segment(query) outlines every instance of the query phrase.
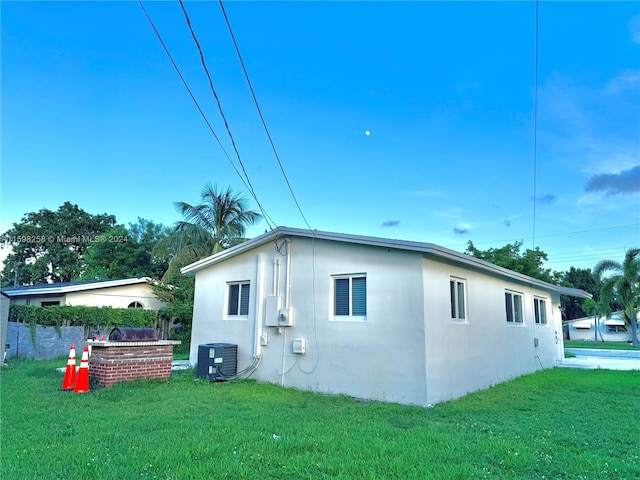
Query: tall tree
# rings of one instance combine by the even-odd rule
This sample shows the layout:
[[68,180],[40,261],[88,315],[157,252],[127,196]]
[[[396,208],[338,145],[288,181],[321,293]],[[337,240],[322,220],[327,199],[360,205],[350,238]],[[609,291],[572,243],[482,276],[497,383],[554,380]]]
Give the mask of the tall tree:
[[179,322],[182,326],[182,341],[188,342],[192,319],[194,284],[193,278],[180,275],[181,267],[245,241],[245,229],[261,218],[259,213],[247,210],[245,198],[238,194],[233,193],[231,189],[218,190],[216,186],[206,183],[201,193],[201,204],[194,205],[184,202],[175,202],[175,207],[184,218],[175,225],[171,234],[157,242],[154,252],[158,256],[169,259],[169,266],[162,279],[165,285],[153,286],[156,295],[168,306],[160,312],[173,322]]
[[605,260],[598,263],[594,269],[595,274],[600,275],[610,273],[608,277],[603,277],[603,284],[601,290],[601,299],[609,304],[616,302],[622,306],[621,316],[627,325],[631,325],[632,347],[638,347],[637,317],[640,306],[640,248],[631,248],[626,253],[622,263],[612,260]]
[[82,279],[110,279],[147,276],[145,277],[160,278],[168,267],[168,261],[153,254],[153,249],[158,241],[168,235],[168,229],[161,224],[155,224],[147,219],[138,218],[138,222],[134,224],[129,224],[129,230],[122,225],[117,225],[108,231],[103,237],[105,241],[92,243],[85,254],[86,268],[82,275]]
[[74,280],[79,278],[85,267],[84,255],[91,244],[115,224],[115,216],[105,214],[93,215],[66,201],[56,212],[44,208],[37,212],[27,213],[19,223],[14,223],[13,227],[2,235],[3,242],[11,245],[12,253],[7,257],[0,282],[3,286],[37,284],[51,282],[65,282]]
[[[589,268],[579,269],[581,268],[570,267],[570,269],[562,274],[562,284],[566,286],[581,289],[591,294],[595,302],[599,301],[600,290],[602,282],[599,276],[594,274]],[[586,315],[593,315],[585,310],[586,299],[582,299],[563,295],[561,297],[561,303],[564,309],[567,320],[584,317]]]
[[155,251],[157,255],[164,256],[169,255],[171,259],[170,269],[177,264],[181,266],[219,252],[247,240],[244,236],[246,227],[252,225],[262,217],[259,213],[246,209],[246,199],[238,194],[234,194],[230,188],[219,191],[215,185],[206,183],[201,193],[201,203],[194,205],[184,202],[174,202],[175,207],[184,218],[175,225],[170,235],[158,242]]
[[523,242],[516,242],[513,244],[508,244],[500,248],[492,248],[483,251],[476,248],[473,243],[469,240],[465,253],[516,272],[551,283],[558,283],[558,274],[548,269],[544,269],[544,263],[547,259],[547,254],[537,247],[533,250],[527,248],[524,253],[519,252]]
[[594,274],[590,268],[580,268],[570,267],[569,270],[563,273],[562,280],[569,286],[581,289],[591,294],[596,301],[599,297],[602,282],[599,276]]

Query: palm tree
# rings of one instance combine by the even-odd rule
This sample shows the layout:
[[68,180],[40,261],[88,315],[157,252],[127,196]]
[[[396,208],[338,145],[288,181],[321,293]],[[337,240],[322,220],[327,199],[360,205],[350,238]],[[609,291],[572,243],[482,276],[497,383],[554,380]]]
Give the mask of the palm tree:
[[633,347],[638,347],[637,328],[637,316],[640,306],[640,248],[631,248],[626,252],[624,260],[622,264],[612,260],[605,260],[598,263],[594,270],[594,274],[600,275],[605,272],[613,272],[610,276],[604,279],[601,291],[601,297],[603,301],[609,304],[616,302],[622,305],[622,310],[621,315],[624,321],[631,326],[632,343]]
[[[594,327],[595,331],[594,336],[594,341],[596,344],[598,340],[597,340],[599,328],[599,318],[608,318],[612,312],[609,303],[602,300],[596,301],[591,298],[586,298],[583,303],[582,308],[585,314],[589,315],[594,317]],[[599,333],[603,342],[602,333]]]
[[194,205],[184,202],[174,202],[175,207],[184,219],[178,222],[169,236],[158,243],[155,252],[160,255],[171,257],[170,267],[167,272],[175,273],[176,268],[217,253],[246,240],[244,236],[246,227],[252,225],[261,218],[260,214],[254,211],[246,210],[246,199],[238,194],[234,194],[230,188],[219,191],[215,185],[206,183],[201,193],[201,204]]

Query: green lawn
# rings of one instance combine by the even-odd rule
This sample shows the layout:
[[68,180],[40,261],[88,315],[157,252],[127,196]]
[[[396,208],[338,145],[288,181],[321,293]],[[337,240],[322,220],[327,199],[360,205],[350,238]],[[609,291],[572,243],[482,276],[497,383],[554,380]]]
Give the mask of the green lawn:
[[564,348],[580,348],[599,349],[622,350],[640,350],[637,348],[632,347],[630,343],[626,342],[599,342],[595,343],[593,340],[589,341],[583,340],[564,340]]
[[343,396],[327,396],[248,381],[214,384],[194,378],[193,371],[176,372],[169,381],[135,381],[80,394],[59,391],[63,376],[54,370],[65,365],[66,358],[53,361],[20,361],[1,369],[1,476],[3,480],[31,479],[331,479],[640,479],[640,438],[637,425],[639,372],[557,369],[543,371],[453,401],[426,408],[360,401]]

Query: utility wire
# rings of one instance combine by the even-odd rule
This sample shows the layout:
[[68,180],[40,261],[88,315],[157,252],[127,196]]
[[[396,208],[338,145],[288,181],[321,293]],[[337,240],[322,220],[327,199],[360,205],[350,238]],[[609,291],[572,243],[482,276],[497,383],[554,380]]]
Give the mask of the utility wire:
[[[222,0],[218,0],[233,43],[240,63],[246,80],[259,116],[268,139],[282,174],[295,204],[304,222],[312,235],[312,286],[313,324],[316,353],[315,362],[311,370],[304,370],[297,358],[295,363],[301,372],[308,374],[313,373],[319,364],[320,353],[318,342],[316,308],[315,265],[315,233],[306,218],[299,203],[283,166],[261,110],[241,54],[225,9]],[[287,372],[283,372],[283,375]]]
[[536,220],[537,168],[537,142],[538,98],[538,64],[539,52],[538,54],[539,43],[538,39],[539,35],[539,1],[536,0],[535,19],[535,76],[534,99],[534,134],[533,157],[533,217],[532,240],[533,247],[535,250],[536,242]]
[[283,176],[298,210],[301,216],[309,230],[312,230],[304,214],[293,190],[276,149],[258,102],[241,54],[223,4],[222,0],[218,0],[233,43],[252,96],[261,121],[274,154]]
[[242,175],[237,168],[229,156],[203,111],[182,74],[162,38],[159,32],[156,28],[141,0],[138,1],[145,15],[173,66],[194,103],[210,131],[218,143],[232,166],[243,182],[244,182]]
[[276,224],[274,223],[260,203],[258,199],[238,150],[219,99],[214,87],[211,76],[205,62],[204,55],[201,47],[193,29],[189,17],[182,0],[179,0],[180,5],[192,37],[198,50],[203,68],[208,79],[210,87],[217,104],[218,108],[234,150],[243,172],[250,192],[264,216],[265,220],[272,230]]

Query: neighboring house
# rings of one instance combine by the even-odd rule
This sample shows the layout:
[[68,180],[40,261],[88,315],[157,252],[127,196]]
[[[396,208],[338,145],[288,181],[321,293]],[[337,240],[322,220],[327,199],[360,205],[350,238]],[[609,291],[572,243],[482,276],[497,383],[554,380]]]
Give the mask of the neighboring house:
[[0,364],[4,363],[5,354],[6,350],[6,345],[10,300],[7,295],[0,291],[0,354],[1,352],[0,360]]
[[560,294],[589,298],[587,292],[552,285],[433,244],[278,227],[270,232],[183,268],[181,273],[195,275],[195,297],[190,362],[196,364],[201,344],[226,343],[237,345],[238,370],[255,368],[254,379],[297,388],[407,404],[427,405],[447,400],[544,368],[552,368],[564,359],[560,302]]
[[125,279],[54,283],[37,285],[3,288],[2,292],[11,299],[11,304],[24,305],[47,306],[57,305],[88,306],[108,306],[116,308],[141,308],[153,310],[159,310],[163,305],[153,292],[151,285],[152,279],[145,277]]
[[[631,340],[631,329],[621,317],[620,312],[615,312],[609,318],[601,317],[598,322],[598,341],[613,342],[623,342]],[[595,335],[595,317],[585,317],[567,322],[569,337],[572,340],[577,340],[594,341]]]
[[[7,297],[13,305],[31,305],[40,307],[59,306],[86,306],[122,308],[138,308],[150,310],[159,310],[164,304],[155,296],[151,284],[153,280],[146,277],[123,279],[56,283],[6,288],[2,289],[3,298]],[[7,358],[14,357],[44,359],[68,354],[70,344],[82,344],[87,337],[95,334],[108,335],[108,331],[88,331],[82,326],[61,327],[58,331],[48,327],[37,326],[34,342],[29,326],[19,322],[8,322]],[[161,325],[161,331],[167,331],[167,327]]]

